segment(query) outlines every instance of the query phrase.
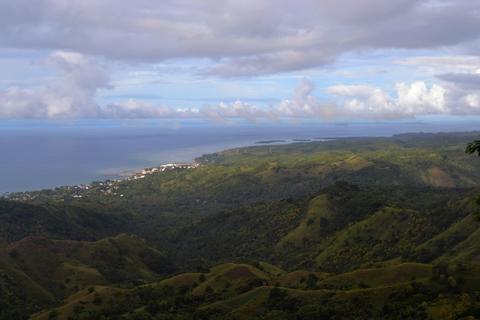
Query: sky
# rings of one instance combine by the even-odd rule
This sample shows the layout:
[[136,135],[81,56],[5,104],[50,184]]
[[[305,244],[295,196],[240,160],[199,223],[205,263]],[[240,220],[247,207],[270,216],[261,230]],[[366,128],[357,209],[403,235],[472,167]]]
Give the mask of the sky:
[[0,0],[0,119],[200,119],[213,122],[258,121],[359,121],[412,120],[430,118],[466,118],[480,116],[480,1],[474,0],[230,0],[135,0]]

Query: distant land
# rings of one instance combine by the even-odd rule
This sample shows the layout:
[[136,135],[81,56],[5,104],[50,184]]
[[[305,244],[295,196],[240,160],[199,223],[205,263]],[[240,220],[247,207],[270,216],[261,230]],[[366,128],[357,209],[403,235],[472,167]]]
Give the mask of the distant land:
[[255,142],[257,144],[267,144],[280,143],[284,143],[288,141],[286,140],[264,140]]

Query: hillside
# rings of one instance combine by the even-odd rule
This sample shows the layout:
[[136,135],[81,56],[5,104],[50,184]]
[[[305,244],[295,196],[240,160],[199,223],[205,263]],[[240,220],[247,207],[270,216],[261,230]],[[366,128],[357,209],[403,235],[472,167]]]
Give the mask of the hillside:
[[132,216],[124,210],[113,209],[106,206],[71,205],[66,205],[62,202],[47,202],[40,205],[31,203],[25,203],[16,201],[0,200],[0,242],[14,242],[28,236],[37,235],[75,240],[94,240],[120,233],[128,227],[132,220]]
[[271,146],[259,146],[229,150],[201,157],[197,168],[172,170],[148,175],[143,179],[117,182],[114,186],[121,197],[103,192],[97,187],[90,188],[82,198],[74,198],[63,189],[37,191],[25,201],[0,200],[0,319],[19,319],[35,313],[37,319],[100,319],[121,317],[128,319],[298,319],[334,318],[339,319],[455,319],[470,316],[480,317],[478,301],[480,294],[480,223],[477,218],[480,189],[480,160],[464,153],[465,144],[479,133],[453,134],[410,134],[384,138],[349,138]]
[[[446,252],[445,248],[438,249],[440,239],[448,237],[449,248],[457,248],[458,261],[469,260],[480,254],[480,247],[473,246],[470,237],[475,236],[480,224],[471,216],[477,210],[474,201],[478,191],[467,189],[406,188],[394,187],[360,187],[343,183],[337,183],[312,196],[296,201],[284,201],[260,204],[208,216],[187,227],[180,229],[174,240],[178,251],[188,264],[202,259],[219,262],[240,259],[266,260],[288,269],[303,268],[312,268],[330,272],[347,271],[392,259],[403,261],[431,262],[440,259]],[[469,222],[469,227],[462,230],[462,237],[452,233],[464,219]],[[470,245],[461,246],[463,241],[469,241]],[[466,247],[473,251],[465,254]]]
[[129,286],[153,281],[173,271],[171,263],[167,261],[164,254],[151,247],[143,240],[135,236],[121,234],[111,238],[107,238],[94,242],[67,240],[54,240],[39,236],[25,238],[19,241],[11,243],[4,248],[0,250],[0,268],[2,277],[0,281],[0,296],[12,298],[12,292],[17,292],[13,301],[8,302],[8,308],[2,308],[1,316],[6,319],[12,310],[23,308],[34,311],[39,305],[51,305],[76,292],[87,288],[93,285],[113,285]]
[[480,314],[480,303],[475,292],[480,284],[479,269],[447,270],[429,265],[408,263],[373,269],[362,269],[354,272],[336,275],[315,273],[303,271],[300,280],[296,281],[300,272],[289,273],[267,264],[248,265],[230,263],[217,266],[204,273],[185,273],[145,286],[137,287],[129,290],[98,286],[89,291],[84,290],[68,298],[63,305],[56,309],[37,314],[32,318],[38,320],[55,318],[60,319],[102,319],[107,318],[138,319],[309,319],[330,318],[334,315],[336,319],[402,319],[409,318],[456,319],[463,316]]

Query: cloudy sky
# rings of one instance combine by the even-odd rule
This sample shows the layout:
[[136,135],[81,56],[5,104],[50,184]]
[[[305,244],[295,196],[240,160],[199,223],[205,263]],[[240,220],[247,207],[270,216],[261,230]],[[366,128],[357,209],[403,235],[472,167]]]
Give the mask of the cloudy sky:
[[0,0],[0,118],[78,119],[85,118],[162,118],[177,119],[198,118],[227,123],[236,119],[277,121],[285,119],[317,119],[321,121],[356,120],[398,120],[428,117],[471,117],[480,114],[480,1],[474,0],[231,0],[135,0]]

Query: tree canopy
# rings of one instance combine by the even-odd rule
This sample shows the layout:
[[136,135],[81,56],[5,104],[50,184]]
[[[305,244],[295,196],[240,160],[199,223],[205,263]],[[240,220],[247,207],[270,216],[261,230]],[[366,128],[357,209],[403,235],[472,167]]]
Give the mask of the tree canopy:
[[480,140],[476,140],[474,141],[469,143],[466,148],[465,152],[469,154],[472,154],[477,153],[478,156],[480,156]]

